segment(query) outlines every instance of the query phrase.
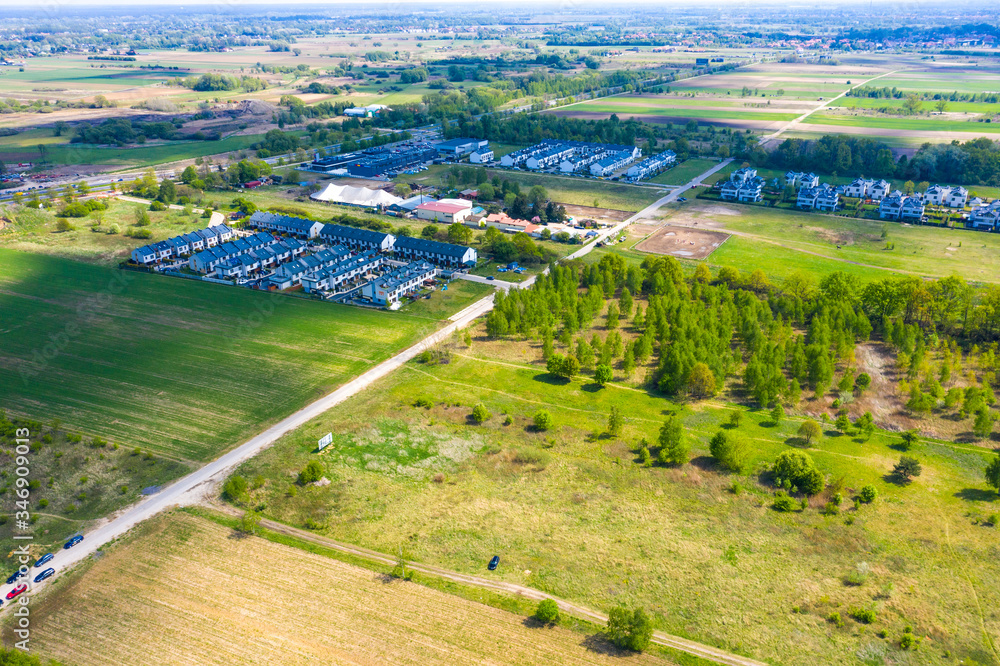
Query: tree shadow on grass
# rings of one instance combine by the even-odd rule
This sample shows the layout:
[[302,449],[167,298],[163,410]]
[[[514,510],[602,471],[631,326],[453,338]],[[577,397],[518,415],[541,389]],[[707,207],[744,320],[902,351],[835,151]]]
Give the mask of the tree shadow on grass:
[[888,445],[888,447],[894,450],[902,453],[906,453],[910,451],[912,447],[905,444],[901,442],[896,442]]
[[591,382],[581,386],[582,390],[589,393],[596,393],[600,391],[604,387],[599,384],[595,382]]
[[954,493],[954,497],[968,501],[985,502],[994,502],[1000,499],[1000,495],[995,491],[991,489],[973,488],[966,488]]
[[564,377],[557,376],[547,372],[536,374],[533,378],[536,381],[556,386],[564,386],[570,383],[570,380]]
[[530,629],[536,629],[550,626],[550,623],[546,623],[540,620],[536,617],[532,615],[532,616],[525,617],[522,621],[522,625]]
[[720,471],[721,468],[714,457],[705,455],[701,456],[696,456],[689,461],[692,466],[704,471]]
[[892,472],[890,472],[883,475],[883,481],[901,487],[908,487],[912,482],[912,478],[905,477]]
[[791,436],[785,439],[785,443],[790,446],[798,448],[807,448],[810,446],[810,442],[803,437],[797,436]]
[[600,633],[588,636],[579,644],[591,652],[612,657],[622,657],[622,658],[635,656],[635,652],[620,648],[609,641],[604,634]]

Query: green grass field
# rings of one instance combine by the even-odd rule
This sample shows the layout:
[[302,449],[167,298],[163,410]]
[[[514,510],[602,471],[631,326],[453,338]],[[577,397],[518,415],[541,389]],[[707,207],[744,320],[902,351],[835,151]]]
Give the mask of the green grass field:
[[[560,110],[554,112],[563,115],[581,112],[616,114],[622,118],[637,115],[705,119],[725,119],[783,121],[791,120],[802,114],[776,111],[742,110],[725,108],[715,109],[693,109],[671,106],[665,98],[662,104],[650,103],[656,101],[648,98],[638,98],[630,101],[629,98],[603,98],[598,100],[585,102],[566,107],[564,112]],[[713,105],[710,100],[704,104]],[[644,103],[639,105],[638,100]]]
[[[37,147],[38,142],[45,144],[44,161],[56,165],[71,165],[96,164],[114,166],[142,166],[153,165],[246,149],[261,139],[260,135],[229,136],[218,141],[173,141],[127,148],[73,144],[67,142],[48,142],[44,138],[31,145],[24,145],[30,138],[20,138],[21,145],[14,143],[0,145],[0,161],[38,161],[41,155]],[[18,135],[6,138],[17,139]]]
[[920,118],[900,118],[859,115],[845,115],[822,113],[811,114],[802,124],[814,124],[856,127],[869,127],[875,129],[909,130],[920,131],[952,131],[985,134],[992,134],[1000,132],[1000,124]]
[[0,344],[0,364],[7,379],[0,388],[0,401],[9,413],[47,421],[58,418],[66,427],[111,439],[127,447],[138,446],[175,459],[204,462],[439,327],[439,322],[426,312],[420,316],[372,311],[199,282],[124,271],[39,255],[0,249],[0,309],[4,314]]
[[702,173],[710,169],[718,163],[716,160],[699,158],[691,158],[649,179],[649,182],[676,185],[684,185],[692,179]]
[[[265,514],[298,527],[310,520],[322,534],[388,552],[404,551],[406,558],[532,586],[606,610],[618,603],[639,604],[652,611],[660,628],[779,664],[848,662],[864,645],[893,660],[906,658],[897,645],[906,624],[927,639],[918,652],[921,663],[944,663],[943,652],[991,663],[1000,626],[994,607],[1000,602],[994,528],[982,526],[980,517],[1000,509],[1000,499],[982,483],[988,452],[975,447],[926,441],[913,450],[926,471],[908,488],[887,481],[899,436],[880,432],[867,443],[831,433],[807,448],[829,480],[843,479],[845,501],[838,516],[823,516],[819,509],[832,493],[815,498],[808,509],[783,515],[772,511],[770,491],[753,476],[733,476],[717,471],[707,454],[707,441],[730,411],[719,404],[680,406],[641,390],[618,386],[599,389],[585,378],[567,383],[552,380],[539,364],[540,347],[533,343],[491,343],[477,339],[471,350],[457,347],[446,365],[412,365],[285,438],[239,471],[250,478],[262,473],[267,484],[252,500],[266,505]],[[693,447],[693,463],[680,469],[643,468],[635,463],[638,439],[654,440],[665,413],[680,413]],[[754,464],[759,468],[789,448],[806,446],[794,436],[801,420],[791,417],[775,427],[764,413],[747,412],[740,430],[752,440]],[[335,443],[319,457],[330,486],[289,491],[289,479],[315,456],[315,438],[332,430]],[[627,426],[619,439],[605,435],[607,414],[612,404],[624,412]],[[849,508],[855,491],[870,482],[881,495],[875,504]],[[530,427],[532,414],[541,407],[551,411],[555,427],[541,434]],[[469,425],[470,408],[481,400],[494,415],[482,426]],[[849,618],[851,608],[874,608],[876,621],[867,626]],[[843,581],[862,564],[872,572],[860,587]],[[493,574],[484,569],[493,554],[501,554],[501,567]],[[826,619],[837,610],[846,624],[840,629]],[[419,397],[433,402],[429,409],[412,407]]]

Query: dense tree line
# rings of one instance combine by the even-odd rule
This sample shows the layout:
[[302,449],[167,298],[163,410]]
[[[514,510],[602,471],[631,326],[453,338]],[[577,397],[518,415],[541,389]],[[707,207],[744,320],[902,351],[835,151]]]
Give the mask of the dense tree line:
[[75,127],[71,143],[80,143],[122,146],[133,143],[143,143],[148,140],[158,139],[163,140],[189,139],[202,140],[217,140],[221,138],[218,133],[181,135],[179,131],[183,121],[168,122],[164,121],[152,122],[133,122],[125,118],[110,118],[96,125],[83,123]]

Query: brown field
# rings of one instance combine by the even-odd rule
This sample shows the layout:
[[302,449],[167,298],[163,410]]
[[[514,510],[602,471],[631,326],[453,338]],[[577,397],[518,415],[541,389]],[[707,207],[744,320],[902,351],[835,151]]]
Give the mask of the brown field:
[[604,208],[596,208],[589,206],[563,204],[568,215],[578,219],[593,219],[598,221],[618,223],[630,217],[633,213],[626,211]]
[[660,228],[647,238],[635,246],[636,250],[656,254],[662,254],[689,259],[699,260],[707,258],[728,238],[729,234],[714,231],[696,230],[683,227],[665,226]]
[[32,605],[32,649],[70,664],[153,664],[281,664],[302,663],[339,664],[665,664],[656,657],[610,655],[604,642],[563,628],[537,628],[520,616],[416,584],[398,581],[362,568],[255,537],[237,538],[229,529],[203,518],[176,511],[144,523],[136,536],[97,560],[87,571],[70,577]]

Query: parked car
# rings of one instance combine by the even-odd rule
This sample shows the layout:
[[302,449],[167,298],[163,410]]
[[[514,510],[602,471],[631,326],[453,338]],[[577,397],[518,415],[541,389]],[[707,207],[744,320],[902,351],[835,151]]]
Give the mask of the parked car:
[[6,597],[7,601],[15,598],[27,590],[27,584],[21,584],[14,588],[9,592],[7,593]]
[[40,573],[34,578],[34,582],[38,583],[50,577],[55,574],[55,568],[48,568]]
[[496,570],[499,564],[500,558],[496,554],[490,561],[487,568],[491,571]]
[[84,537],[81,535],[74,536],[64,544],[64,549],[69,549],[83,541]]
[[18,569],[6,580],[6,584],[13,584],[17,580],[27,574]]
[[41,557],[35,562],[34,567],[40,567],[53,559],[54,555],[51,553],[47,553]]
[[487,276],[487,280],[495,280],[495,276],[491,275],[489,276]]

